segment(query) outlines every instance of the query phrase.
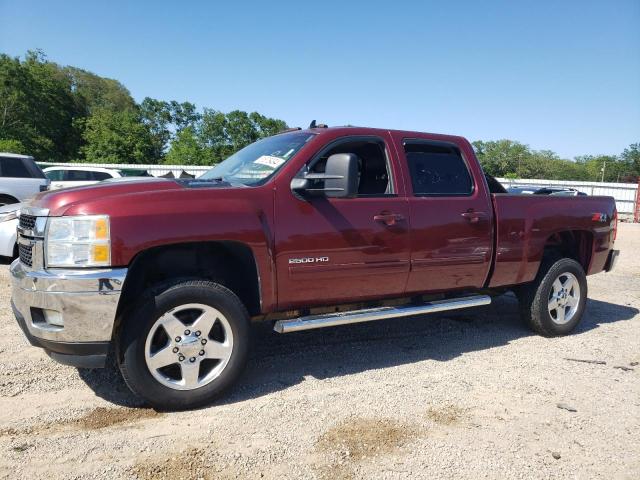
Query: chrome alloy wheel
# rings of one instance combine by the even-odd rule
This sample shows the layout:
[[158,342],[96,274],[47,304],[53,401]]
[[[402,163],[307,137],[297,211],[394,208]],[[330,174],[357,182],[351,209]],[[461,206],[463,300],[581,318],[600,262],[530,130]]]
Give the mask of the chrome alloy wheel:
[[559,275],[553,283],[548,301],[548,310],[552,319],[556,324],[563,325],[571,321],[577,312],[580,300],[581,291],[579,282],[575,275],[568,272]]
[[145,359],[147,367],[155,379],[165,386],[177,390],[192,390],[206,385],[218,377],[227,366],[233,350],[233,334],[229,322],[219,310],[204,304],[186,304],[174,308],[158,318],[150,330],[145,343]]

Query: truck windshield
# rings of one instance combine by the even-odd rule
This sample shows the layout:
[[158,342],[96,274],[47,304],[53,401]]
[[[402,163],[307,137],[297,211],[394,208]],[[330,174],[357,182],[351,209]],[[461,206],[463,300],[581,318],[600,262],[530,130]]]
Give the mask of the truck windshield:
[[255,142],[240,150],[201,176],[198,180],[218,180],[234,184],[243,184],[249,186],[253,186],[261,184],[267,180],[299,151],[315,134],[295,132],[269,137]]

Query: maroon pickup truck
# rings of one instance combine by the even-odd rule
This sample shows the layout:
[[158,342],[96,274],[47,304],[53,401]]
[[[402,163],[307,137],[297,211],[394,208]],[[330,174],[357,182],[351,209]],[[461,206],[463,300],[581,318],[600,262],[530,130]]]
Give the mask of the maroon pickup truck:
[[485,177],[468,141],[456,136],[362,128],[320,128],[284,132],[249,145],[195,180],[141,179],[42,193],[21,213],[19,223],[19,258],[11,266],[14,314],[28,339],[61,363],[88,368],[103,367],[110,348],[129,387],[154,406],[167,409],[193,408],[211,401],[239,378],[250,348],[250,322],[269,320],[280,333],[486,305],[494,295],[515,291],[525,321],[538,333],[548,336],[568,334],[581,320],[587,297],[586,275],[612,270],[617,254],[614,245],[618,218],[613,197],[509,196],[495,180]]

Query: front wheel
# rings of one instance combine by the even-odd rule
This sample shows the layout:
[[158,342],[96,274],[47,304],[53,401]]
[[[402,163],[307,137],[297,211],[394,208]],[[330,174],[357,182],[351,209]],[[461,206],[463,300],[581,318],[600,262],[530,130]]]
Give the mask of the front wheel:
[[223,286],[212,282],[194,280],[180,282],[159,290],[146,298],[124,318],[124,325],[120,336],[118,357],[120,369],[128,387],[154,407],[169,410],[177,410],[194,408],[207,404],[220,395],[239,377],[247,359],[250,328],[248,314],[244,306],[235,294]]
[[547,337],[565,335],[571,332],[580,322],[584,311],[587,297],[587,284],[585,272],[580,264],[574,260],[567,258],[563,258],[556,261],[544,260],[537,277],[531,284],[522,287],[518,292],[521,314],[523,318],[533,330]]

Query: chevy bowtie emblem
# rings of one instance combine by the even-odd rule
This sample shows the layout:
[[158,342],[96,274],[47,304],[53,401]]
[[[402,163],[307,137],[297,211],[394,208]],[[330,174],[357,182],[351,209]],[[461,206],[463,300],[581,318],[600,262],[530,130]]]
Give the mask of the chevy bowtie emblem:
[[592,221],[595,221],[605,223],[609,220],[609,216],[605,213],[597,213],[597,212],[592,215]]

